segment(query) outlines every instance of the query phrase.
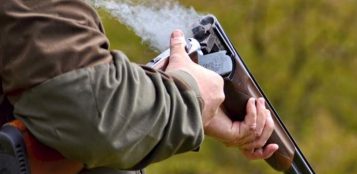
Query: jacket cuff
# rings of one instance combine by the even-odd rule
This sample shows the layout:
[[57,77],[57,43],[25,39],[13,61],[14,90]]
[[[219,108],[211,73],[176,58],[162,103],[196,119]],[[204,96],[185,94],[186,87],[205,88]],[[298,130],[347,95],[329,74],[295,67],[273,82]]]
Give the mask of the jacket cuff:
[[174,78],[175,81],[179,81],[189,89],[192,90],[195,94],[199,102],[201,113],[203,109],[204,102],[202,98],[201,93],[199,89],[198,83],[197,82],[193,76],[187,72],[182,70],[178,70],[176,71],[171,71],[166,74],[170,75],[173,79]]

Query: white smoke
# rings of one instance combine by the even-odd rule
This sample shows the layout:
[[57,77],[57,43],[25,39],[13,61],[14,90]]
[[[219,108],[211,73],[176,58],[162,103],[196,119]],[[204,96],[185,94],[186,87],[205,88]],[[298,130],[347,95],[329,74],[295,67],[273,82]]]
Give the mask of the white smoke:
[[138,36],[142,38],[143,42],[148,43],[155,51],[162,51],[168,48],[169,44],[169,39],[171,32],[175,29],[180,29],[184,32],[186,37],[192,37],[192,34],[190,30],[193,24],[199,20],[200,16],[193,8],[186,8],[182,6],[175,1],[159,0],[148,0],[144,1],[136,0],[137,1],[129,0],[89,0],[96,7],[103,8],[122,23],[130,27]]

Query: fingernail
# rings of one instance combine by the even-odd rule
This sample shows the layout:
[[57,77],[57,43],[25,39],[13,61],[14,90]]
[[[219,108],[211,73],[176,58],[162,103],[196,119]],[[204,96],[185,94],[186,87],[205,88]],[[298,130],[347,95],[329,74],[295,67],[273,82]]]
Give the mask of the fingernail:
[[183,32],[180,30],[175,30],[172,34],[171,36],[172,38],[183,37]]
[[248,102],[256,104],[256,99],[252,97],[248,99]]
[[265,103],[265,99],[261,97],[260,99],[259,97],[259,101],[262,105],[263,104]]

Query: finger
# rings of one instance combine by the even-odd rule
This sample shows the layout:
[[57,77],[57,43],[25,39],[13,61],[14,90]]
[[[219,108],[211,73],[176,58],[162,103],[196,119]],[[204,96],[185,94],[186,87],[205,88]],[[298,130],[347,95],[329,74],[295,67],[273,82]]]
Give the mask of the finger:
[[263,126],[264,128],[261,135],[260,136],[256,136],[256,139],[248,143],[240,145],[241,149],[253,149],[260,148],[264,146],[274,130],[274,123],[272,118],[270,112],[268,113],[265,111],[267,115],[266,118],[265,125]]
[[189,57],[187,56],[181,56],[183,55],[187,55],[186,51],[185,50],[186,43],[183,32],[180,30],[176,30],[171,34],[170,45],[170,62],[172,59],[176,61],[176,59],[179,60],[189,60]]
[[246,113],[247,113],[245,117],[244,124],[248,127],[249,131],[254,131],[255,133],[256,127],[256,119],[257,115],[256,104],[256,99],[254,98],[250,98],[247,103],[246,109]]
[[271,114],[269,114],[268,116],[267,114],[265,125],[263,131],[263,132],[259,138],[258,137],[257,144],[258,142],[257,146],[264,146],[266,142],[269,138],[273,132],[274,130],[274,122],[272,116],[271,118]]
[[224,142],[226,146],[236,146],[242,149],[248,149],[251,143],[252,144],[256,139],[256,132],[255,134],[256,126],[256,120],[257,114],[255,102],[255,98],[250,98],[247,103],[246,109],[247,111],[245,118],[246,119],[242,122],[237,121],[232,123],[232,126],[230,130],[236,130],[234,131],[229,131],[232,138],[228,138],[227,141]]
[[274,123],[272,118],[270,114],[268,116],[267,114],[266,122],[264,126],[264,128],[262,133],[254,143],[254,148],[260,148],[264,146],[274,130]]
[[266,159],[271,157],[274,153],[275,152],[278,150],[279,146],[276,144],[270,144],[266,146],[263,150],[263,152],[261,156],[259,157],[262,159]]
[[266,122],[266,118],[268,113],[267,114],[267,110],[265,106],[265,102],[264,98],[259,98],[257,101],[257,119],[256,123],[257,125],[256,132],[257,136],[261,136],[262,133]]
[[264,148],[260,148],[252,150],[246,150],[242,151],[243,155],[247,158],[251,160],[261,159],[265,159],[269,158],[278,150],[279,146],[276,144],[269,144],[263,149]]
[[[256,105],[255,106],[256,101],[255,98],[250,98],[247,103],[246,110],[247,110],[244,122],[240,125],[239,137],[241,144],[241,145],[244,144],[252,142],[256,139],[256,132],[255,134],[256,128],[256,114],[257,116]],[[240,140],[245,140],[243,141]]]

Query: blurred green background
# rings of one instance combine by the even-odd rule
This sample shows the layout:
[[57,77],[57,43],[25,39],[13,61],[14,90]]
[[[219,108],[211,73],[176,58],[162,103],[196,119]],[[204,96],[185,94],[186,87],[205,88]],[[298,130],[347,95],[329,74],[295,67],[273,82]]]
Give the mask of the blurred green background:
[[[191,6],[199,12],[214,14],[219,20],[251,71],[265,92],[307,158],[317,173],[357,173],[357,104],[357,43],[357,1],[351,0],[251,0],[223,0],[217,1],[191,0],[181,0],[180,3],[187,7]],[[246,173],[263,174],[277,173],[263,161],[249,161],[244,158],[237,149],[228,148],[207,137],[199,152],[187,153],[153,165],[146,170],[150,174],[227,174]],[[134,62],[145,63],[157,54],[141,43],[141,39],[126,27],[115,20],[102,10],[100,13],[105,25],[106,31],[111,42],[111,48],[123,50]]]

